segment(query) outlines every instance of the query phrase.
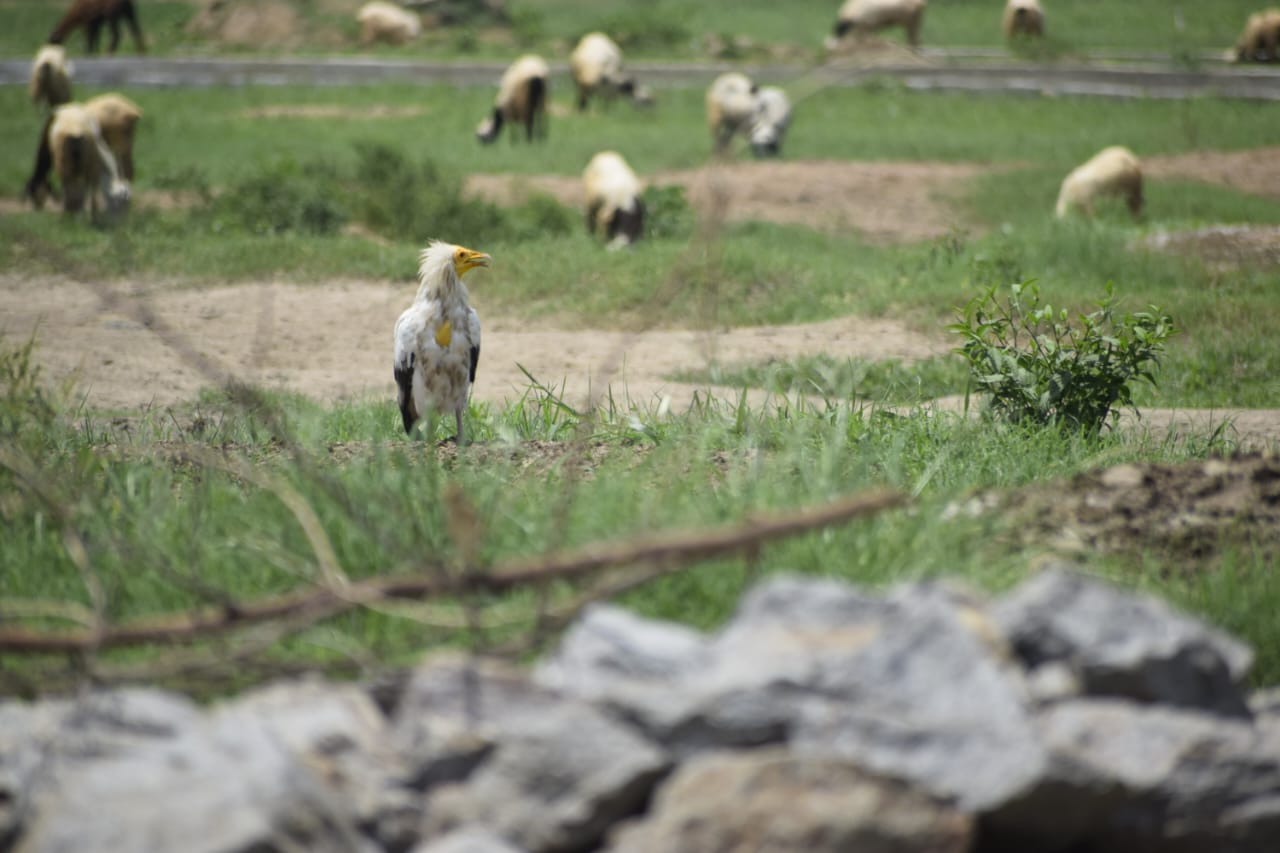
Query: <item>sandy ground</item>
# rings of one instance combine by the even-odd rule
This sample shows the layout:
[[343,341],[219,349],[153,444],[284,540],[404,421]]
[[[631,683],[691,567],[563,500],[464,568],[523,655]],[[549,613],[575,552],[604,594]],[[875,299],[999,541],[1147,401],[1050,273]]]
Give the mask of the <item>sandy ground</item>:
[[[240,284],[194,290],[156,284],[142,291],[111,285],[92,286],[61,279],[0,277],[0,332],[13,340],[37,332],[37,359],[51,380],[75,378],[94,406],[129,408],[180,403],[225,377],[300,391],[321,400],[395,395],[390,366],[391,328],[412,297],[412,286],[357,282]],[[686,407],[700,386],[668,381],[663,377],[684,369],[817,353],[878,359],[894,357],[909,360],[945,352],[952,344],[943,334],[923,336],[894,321],[849,317],[798,326],[764,326],[715,331],[658,330],[641,333],[533,328],[523,319],[485,316],[482,359],[474,396],[496,402],[519,397],[529,385],[520,365],[545,384],[563,388],[566,399],[578,404],[612,384],[614,396],[644,405],[669,397],[672,407]]]

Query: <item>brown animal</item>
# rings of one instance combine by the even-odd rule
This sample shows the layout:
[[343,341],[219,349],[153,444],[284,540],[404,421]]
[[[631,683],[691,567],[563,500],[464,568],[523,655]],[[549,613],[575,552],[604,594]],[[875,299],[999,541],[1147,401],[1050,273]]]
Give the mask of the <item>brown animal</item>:
[[481,142],[487,144],[496,140],[504,124],[510,122],[515,130],[516,124],[524,124],[526,140],[543,139],[547,136],[547,104],[549,93],[549,66],[540,56],[526,54],[514,62],[506,71],[501,79],[492,115],[481,122],[476,131],[476,137]]
[[1062,183],[1055,210],[1057,218],[1064,218],[1072,210],[1078,210],[1088,216],[1093,216],[1095,199],[1105,196],[1114,196],[1124,198],[1134,218],[1140,217],[1143,207],[1143,177],[1140,162],[1131,150],[1122,146],[1109,146],[1069,173]]
[[94,116],[98,123],[104,140],[115,157],[122,176],[131,183],[134,179],[133,146],[137,123],[142,114],[141,108],[131,100],[117,93],[109,93],[92,98],[85,102],[85,106]]
[[749,132],[756,110],[756,98],[759,88],[745,75],[738,72],[727,72],[714,79],[705,96],[707,122],[713,138],[714,151],[718,154],[726,153],[735,134]]
[[1007,40],[1017,35],[1040,37],[1044,35],[1045,14],[1039,0],[1007,0],[1002,20],[1002,31]]
[[1269,9],[1253,14],[1248,18],[1244,29],[1235,47],[1233,61],[1240,62],[1259,62],[1263,63],[1280,61],[1280,9]]
[[145,43],[133,0],[76,0],[52,31],[47,41],[53,44],[62,44],[69,34],[82,27],[85,29],[88,54],[96,53],[99,34],[103,25],[107,24],[111,31],[111,40],[108,50],[114,54],[120,42],[120,21],[124,20],[131,32],[138,52],[145,53]]
[[45,196],[50,190],[49,173],[56,170],[61,183],[63,208],[66,213],[73,214],[83,210],[87,200],[91,216],[96,219],[100,197],[109,213],[119,213],[127,208],[130,198],[129,186],[121,177],[113,154],[107,146],[93,113],[82,104],[71,103],[57,107],[45,125],[37,151],[35,172],[27,185],[27,193],[38,208],[42,207]]
[[589,234],[602,234],[609,248],[614,249],[631,245],[643,235],[645,208],[642,196],[643,186],[625,159],[616,150],[596,153],[582,174],[586,199],[586,223]]
[[37,53],[32,65],[29,82],[29,94],[34,104],[46,103],[51,109],[72,100],[71,67],[66,59],[65,48],[60,45],[47,44],[41,47]]
[[892,26],[902,26],[906,34],[908,43],[913,47],[919,47],[920,31],[927,0],[847,0],[840,9],[834,29],[835,39],[843,39],[847,34],[866,35]]

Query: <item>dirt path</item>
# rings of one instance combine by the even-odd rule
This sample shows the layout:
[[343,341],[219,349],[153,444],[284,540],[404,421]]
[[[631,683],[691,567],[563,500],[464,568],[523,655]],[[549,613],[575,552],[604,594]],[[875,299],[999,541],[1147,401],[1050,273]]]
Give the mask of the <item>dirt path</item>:
[[[392,324],[411,296],[412,286],[361,282],[331,282],[303,286],[280,283],[228,285],[196,290],[152,285],[148,291],[129,291],[114,285],[99,289],[61,279],[18,279],[0,276],[0,332],[12,340],[38,333],[37,360],[53,381],[75,376],[93,406],[126,408],[184,402],[222,376],[233,376],[270,387],[292,389],[322,400],[393,395],[389,358]],[[923,336],[894,321],[849,317],[798,326],[761,326],[709,332],[661,330],[637,334],[614,331],[565,331],[510,318],[485,316],[483,357],[475,394],[479,399],[497,402],[519,397],[529,384],[518,364],[546,384],[563,388],[566,399],[578,404],[610,382],[616,395],[643,405],[669,397],[673,407],[687,406],[699,386],[670,382],[662,377],[685,369],[822,352],[841,357],[915,359],[946,351],[951,344],[943,334]]]
[[[691,205],[703,211],[723,202],[730,220],[763,220],[808,226],[832,233],[859,232],[864,238],[883,243],[910,242],[940,237],[964,222],[951,201],[961,194],[964,181],[993,167],[972,163],[824,161],[744,161],[721,165],[660,172],[644,176],[649,185],[677,184],[686,188]],[[584,203],[580,178],[554,175],[521,176],[473,174],[466,181],[467,192],[505,205],[520,200],[535,191],[549,193],[563,203],[579,209]]]
[[[272,388],[294,390],[323,401],[394,397],[389,364],[391,328],[412,287],[355,281],[300,285],[279,283],[229,285],[196,290],[157,285],[133,292],[115,285],[97,288],[63,279],[0,276],[0,334],[11,342],[37,335],[36,359],[50,381],[73,379],[91,407],[128,409],[179,404],[193,399],[201,389],[230,376]],[[504,317],[486,317],[483,355],[475,396],[496,403],[521,397],[529,385],[519,365],[578,406],[611,384],[615,400],[652,408],[665,400],[677,412],[689,405],[696,393],[735,401],[736,391],[671,381],[663,377],[684,369],[818,354],[873,359],[898,358],[909,361],[947,352],[953,344],[941,330],[935,335],[920,334],[893,320],[844,317],[812,324],[724,329],[712,333],[683,330],[658,330],[637,334],[613,331],[568,331]],[[1280,444],[1280,412],[1265,410],[1147,410],[1141,424],[1160,436],[1168,429],[1205,434],[1229,419],[1234,435],[1248,446]],[[754,391],[748,400],[759,406],[769,395]],[[956,409],[961,401],[938,400],[938,408]]]

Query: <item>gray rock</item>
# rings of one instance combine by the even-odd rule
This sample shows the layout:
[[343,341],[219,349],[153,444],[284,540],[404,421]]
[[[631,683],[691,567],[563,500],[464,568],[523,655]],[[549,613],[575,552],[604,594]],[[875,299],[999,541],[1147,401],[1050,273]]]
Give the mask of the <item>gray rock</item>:
[[1083,699],[1055,704],[1042,712],[1037,725],[1051,758],[1041,776],[1025,792],[983,818],[983,839],[998,849],[1072,850],[1083,849],[1105,853],[1271,853],[1280,848],[1280,731],[1182,709],[1154,707],[1117,699]]
[[530,851],[572,851],[593,849],[611,824],[639,811],[670,764],[665,752],[586,703],[560,697],[528,682],[514,671],[478,662],[450,660],[428,664],[415,674],[396,713],[396,741],[419,767],[411,773],[417,779],[438,777],[441,759],[458,755],[457,743],[471,741],[484,745],[470,771],[452,785],[432,785],[423,835],[428,839],[465,824],[482,824]]
[[785,741],[797,704],[810,695],[819,657],[834,658],[862,647],[876,634],[876,619],[888,611],[884,601],[837,581],[781,577],[762,583],[747,595],[734,618],[716,635],[705,638],[684,628],[622,615],[615,609],[599,609],[567,635],[559,651],[534,673],[539,684],[599,703],[683,756],[708,748],[761,745]]
[[217,708],[213,714],[229,726],[242,719],[248,725],[262,725],[318,776],[331,792],[350,807],[364,832],[386,849],[407,849],[415,843],[422,816],[422,797],[405,785],[406,772],[397,753],[391,746],[387,721],[366,691],[354,685],[306,681],[281,683],[250,692]]
[[789,742],[805,755],[840,755],[877,771],[918,782],[932,793],[960,798],[967,808],[989,808],[1033,780],[1044,757],[1031,726],[1029,695],[1001,637],[972,595],[941,583],[903,586],[888,596],[872,595],[837,581],[779,577],[761,584],[747,596],[735,617],[704,645],[686,637],[681,644],[694,652],[688,665],[652,667],[619,662],[637,657],[630,651],[659,629],[609,616],[608,631],[588,629],[567,639],[565,647],[537,674],[544,682],[600,701],[684,757],[707,748]]
[[614,853],[761,851],[778,853],[963,853],[971,848],[972,820],[954,808],[897,782],[870,775],[849,763],[821,757],[799,758],[778,747],[750,751],[707,753],[690,759],[660,788],[649,816],[618,833],[610,850]]
[[435,840],[417,846],[411,853],[525,853],[521,849],[513,845],[499,835],[483,827],[477,826],[465,826]]
[[832,662],[814,681],[826,696],[838,701],[813,701],[802,707],[791,736],[794,750],[805,755],[842,757],[873,771],[912,782],[931,794],[953,798],[967,811],[982,812],[997,806],[1036,780],[1047,758],[1034,729],[1028,693],[1019,673],[1010,667],[999,639],[973,600],[935,584],[900,587],[887,600],[890,608],[873,639],[857,652]]
[[1143,702],[1202,709],[1233,716],[1249,716],[1243,684],[1253,660],[1252,650],[1227,634],[1179,612],[1154,597],[1127,592],[1101,580],[1080,573],[1049,568],[1018,587],[992,608],[992,616],[1029,668],[1049,662],[1066,662],[1076,670],[1087,695],[1124,697]]
[[39,793],[56,786],[61,775],[85,761],[119,755],[144,744],[172,738],[200,722],[200,711],[191,700],[176,694],[150,688],[126,688],[88,693],[73,700],[51,700],[38,703],[0,702],[0,842],[17,836]]
[[184,729],[173,737],[149,742],[115,755],[80,762],[58,772],[57,786],[35,797],[33,813],[14,849],[20,853],[66,853],[90,850],[105,853],[131,853],[142,850],[181,850],[196,853],[259,850],[361,851],[368,849],[357,834],[353,816],[268,728],[247,717],[227,717]]

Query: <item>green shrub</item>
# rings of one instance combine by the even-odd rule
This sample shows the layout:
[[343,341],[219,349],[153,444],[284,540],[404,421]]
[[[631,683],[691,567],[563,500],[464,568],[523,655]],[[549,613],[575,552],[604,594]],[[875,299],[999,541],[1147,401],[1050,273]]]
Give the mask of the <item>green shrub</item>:
[[515,240],[536,239],[546,236],[562,236],[568,234],[579,225],[579,215],[547,193],[534,193],[526,201],[506,212],[510,224],[506,230],[506,238]]
[[208,207],[196,214],[210,219],[215,230],[230,228],[266,235],[293,232],[324,236],[337,232],[349,217],[340,200],[344,197],[337,169],[325,162],[298,163],[285,161],[265,167],[233,184],[215,198]]
[[975,389],[990,395],[990,413],[1017,423],[1053,424],[1094,434],[1124,406],[1132,407],[1130,381],[1142,378],[1154,384],[1154,373],[1167,338],[1175,332],[1172,319],[1153,306],[1147,312],[1115,316],[1116,295],[1110,283],[1097,311],[1078,316],[1078,325],[1071,325],[1067,311],[1041,304],[1039,290],[1032,282],[1012,285],[1008,302],[1000,302],[995,285],[962,308],[960,320],[949,328],[965,339],[959,351],[968,362]]

